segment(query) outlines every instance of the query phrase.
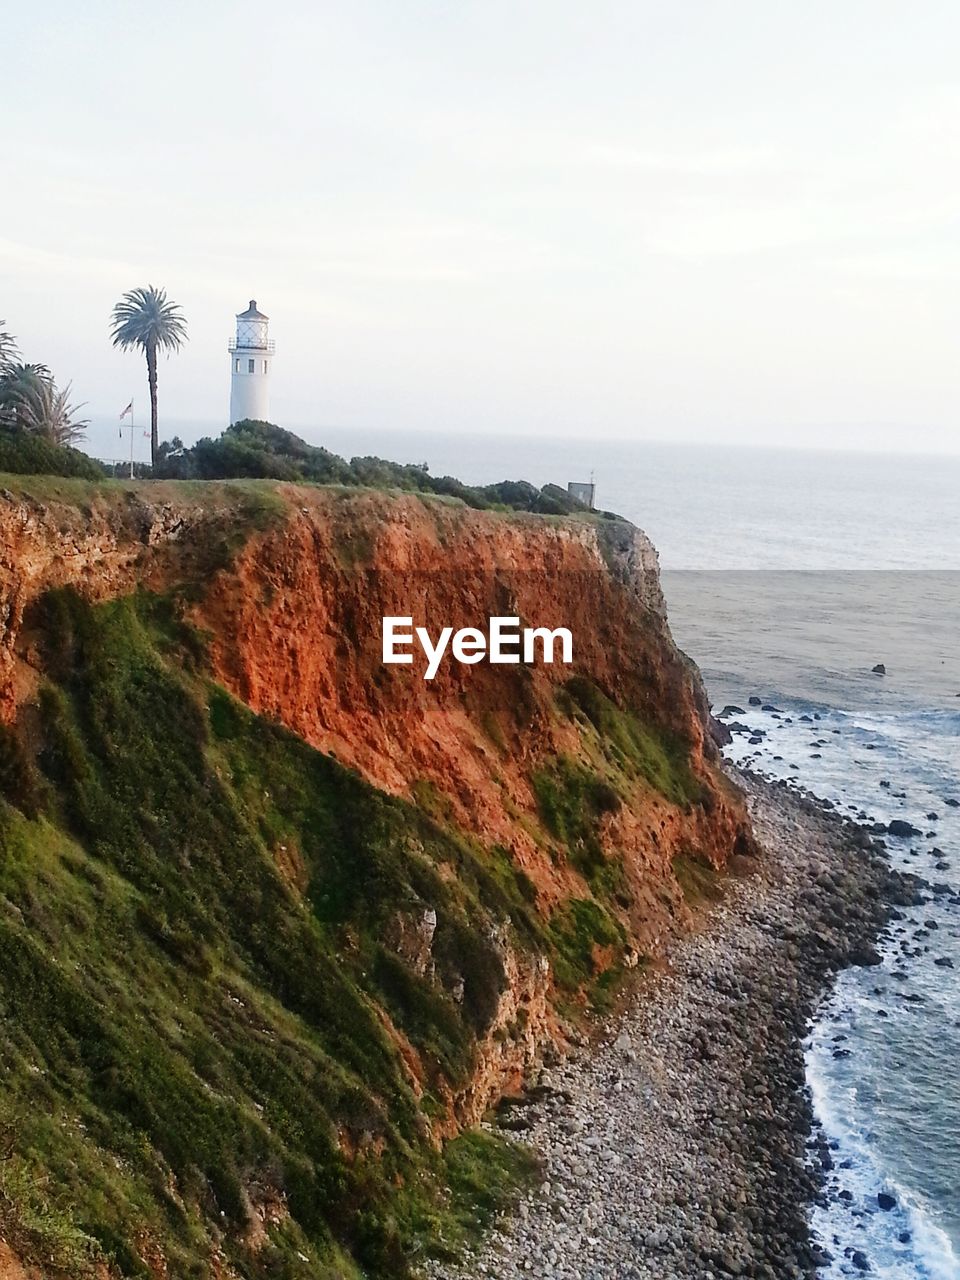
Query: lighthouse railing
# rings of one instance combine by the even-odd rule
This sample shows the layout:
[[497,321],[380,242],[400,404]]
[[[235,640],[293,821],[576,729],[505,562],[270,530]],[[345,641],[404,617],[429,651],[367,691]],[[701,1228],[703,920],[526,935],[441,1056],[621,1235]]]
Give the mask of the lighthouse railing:
[[274,353],[275,349],[275,341],[271,339],[264,342],[256,343],[248,341],[239,341],[235,338],[228,340],[228,352],[256,351],[261,352]]

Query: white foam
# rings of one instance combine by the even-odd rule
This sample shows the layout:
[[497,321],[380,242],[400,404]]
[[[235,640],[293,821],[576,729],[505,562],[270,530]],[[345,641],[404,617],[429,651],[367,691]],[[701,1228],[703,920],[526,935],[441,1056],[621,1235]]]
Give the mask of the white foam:
[[[824,1280],[851,1274],[843,1249],[832,1244],[835,1238],[848,1247],[863,1249],[874,1274],[886,1280],[959,1280],[960,1260],[946,1231],[936,1223],[933,1212],[916,1191],[901,1184],[878,1163],[878,1153],[857,1123],[857,1092],[855,1084],[842,1085],[832,1077],[828,1044],[809,1044],[806,1056],[807,1077],[815,1114],[827,1137],[836,1143],[835,1163],[846,1162],[848,1167],[838,1171],[838,1181],[854,1195],[850,1204],[835,1200],[814,1209],[811,1225],[816,1235],[834,1256],[834,1261],[820,1271]],[[895,1197],[898,1206],[888,1213],[877,1209],[858,1219],[864,1229],[851,1228],[851,1210],[873,1210],[878,1192],[886,1190]],[[906,1230],[911,1235],[905,1244],[897,1237]],[[817,1041],[822,1023],[812,1038]]]

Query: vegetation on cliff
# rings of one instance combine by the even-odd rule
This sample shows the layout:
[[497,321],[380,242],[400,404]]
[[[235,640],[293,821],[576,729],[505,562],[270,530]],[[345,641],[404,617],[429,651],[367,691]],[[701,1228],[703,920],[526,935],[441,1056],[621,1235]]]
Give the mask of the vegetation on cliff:
[[[526,511],[549,515],[568,515],[587,510],[558,485],[548,484],[540,488],[528,482],[507,480],[484,486],[470,486],[451,476],[432,476],[426,464],[403,464],[372,456],[357,456],[347,460],[322,447],[311,445],[291,432],[268,422],[241,421],[225,429],[218,438],[204,437],[188,448],[177,437],[154,446],[154,465],[134,464],[140,480],[215,480],[256,479],[415,492],[458,499],[471,508]],[[87,424],[76,419],[75,412],[41,365],[42,377],[29,366],[20,366],[18,374],[12,367],[5,381],[0,369],[0,473],[97,478],[128,478],[128,464],[116,462],[106,466],[70,446],[80,438]],[[600,512],[602,519],[618,520],[612,513]],[[140,339],[130,338],[126,345],[138,345]],[[28,394],[20,388],[26,379]]]
[[70,447],[57,444],[39,435],[14,427],[0,426],[0,473],[24,475],[51,475],[92,480],[103,478],[105,474],[103,467],[85,453]]
[[[529,886],[506,859],[488,855],[404,801],[388,797],[280,727],[255,716],[206,678],[203,637],[179,621],[170,602],[144,594],[93,607],[69,591],[45,596],[31,621],[43,637],[48,678],[40,693],[35,757],[9,729],[0,737],[0,1000],[0,1047],[5,1069],[2,1124],[10,1139],[0,1165],[0,1226],[28,1257],[45,1258],[76,1274],[102,1254],[124,1275],[148,1275],[150,1251],[163,1253],[176,1274],[206,1276],[218,1251],[237,1274],[249,1276],[402,1275],[416,1249],[455,1243],[465,1219],[522,1170],[522,1156],[477,1136],[459,1139],[441,1157],[428,1139],[428,1122],[469,1074],[478,1037],[489,1027],[504,981],[502,942],[552,957],[564,982],[575,988],[592,966],[592,947],[622,939],[622,929],[597,904],[573,904],[549,924],[533,908]],[[437,913],[429,948],[417,951],[425,910]],[[414,1045],[425,1074],[418,1081],[405,1064],[403,1043]]]
[[217,438],[204,437],[188,449],[177,439],[161,444],[154,473],[158,478],[191,479],[259,478],[423,492],[457,498],[477,509],[506,508],[558,515],[584,510],[583,505],[554,484],[540,489],[525,481],[506,481],[486,486],[469,486],[450,476],[432,477],[426,465],[401,464],[370,456],[345,459],[324,448],[310,445],[290,431],[266,422],[241,421],[229,427]]

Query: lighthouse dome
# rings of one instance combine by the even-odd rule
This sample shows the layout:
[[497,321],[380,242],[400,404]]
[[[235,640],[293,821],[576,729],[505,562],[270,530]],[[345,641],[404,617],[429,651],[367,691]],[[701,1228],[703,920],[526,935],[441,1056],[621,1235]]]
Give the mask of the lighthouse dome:
[[237,320],[246,320],[248,319],[266,321],[270,318],[258,310],[256,300],[251,299],[246,311],[237,314]]
[[236,347],[243,349],[251,348],[259,350],[268,348],[268,323],[269,317],[259,310],[255,300],[250,300],[248,308],[236,315]]

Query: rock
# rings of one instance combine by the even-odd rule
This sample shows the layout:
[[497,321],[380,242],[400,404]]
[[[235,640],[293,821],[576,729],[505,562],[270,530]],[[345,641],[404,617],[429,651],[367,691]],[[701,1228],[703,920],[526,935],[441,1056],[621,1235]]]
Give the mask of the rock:
[[886,673],[885,663],[878,663],[871,668],[871,673],[879,675],[885,675]]
[[762,704],[762,699],[755,695],[751,695],[748,699],[748,705],[756,707],[760,707]]
[[920,830],[907,821],[900,819],[894,819],[888,823],[886,830],[891,835],[901,838],[911,838],[920,836],[922,834]]
[[895,1208],[897,1204],[896,1198],[887,1192],[880,1192],[877,1197],[877,1201],[880,1209],[884,1211],[888,1212]]

